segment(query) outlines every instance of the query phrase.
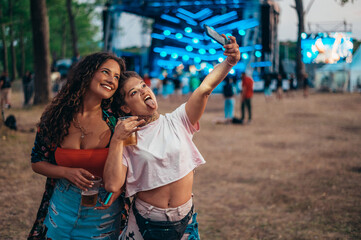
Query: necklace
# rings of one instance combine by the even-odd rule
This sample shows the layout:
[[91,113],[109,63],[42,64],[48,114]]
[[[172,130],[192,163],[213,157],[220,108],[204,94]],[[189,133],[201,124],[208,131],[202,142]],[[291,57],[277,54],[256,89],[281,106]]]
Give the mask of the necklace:
[[77,118],[73,118],[74,127],[80,130],[81,134],[81,144],[82,142],[83,141],[85,136],[88,135],[88,134],[84,127],[81,126],[80,123]]
[[159,114],[157,113],[152,114],[154,115],[138,115],[138,120],[144,119],[145,121],[146,122],[138,127],[140,127],[144,126],[158,119],[159,118]]

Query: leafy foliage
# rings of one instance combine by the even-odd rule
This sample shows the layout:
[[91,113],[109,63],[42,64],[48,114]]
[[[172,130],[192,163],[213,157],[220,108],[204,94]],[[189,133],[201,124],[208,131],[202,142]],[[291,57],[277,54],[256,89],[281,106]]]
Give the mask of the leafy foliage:
[[[0,19],[0,24],[4,24],[5,28],[5,33],[6,45],[9,49],[10,44],[9,31],[10,26],[13,26],[14,36],[14,40],[16,49],[17,69],[21,73],[22,63],[22,56],[25,56],[24,65],[25,70],[33,70],[33,49],[30,10],[30,0],[15,1],[11,0],[0,0],[0,8],[2,12]],[[98,0],[94,1],[81,1],[73,0],[73,12],[75,16],[75,20],[78,33],[78,43],[80,55],[86,55],[92,52],[100,50],[100,39],[95,39],[100,33],[100,28],[93,23],[94,19],[101,19],[100,14],[96,12],[96,6],[103,6],[105,1]],[[66,9],[66,0],[47,0],[48,16],[49,20],[50,42],[50,50],[53,60],[63,58],[71,58],[72,56],[70,29]],[[9,19],[9,1],[13,1],[13,18]],[[0,52],[1,54],[4,46],[0,41]],[[11,59],[10,50],[6,59]],[[9,61],[9,69],[11,66],[11,61]],[[24,47],[20,47],[23,41]],[[1,55],[0,61],[4,61]],[[3,64],[0,64],[1,71]]]

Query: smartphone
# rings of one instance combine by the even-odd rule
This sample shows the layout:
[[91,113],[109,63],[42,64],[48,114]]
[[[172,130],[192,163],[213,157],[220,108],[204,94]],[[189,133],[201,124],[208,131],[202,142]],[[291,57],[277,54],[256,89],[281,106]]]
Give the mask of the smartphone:
[[223,37],[217,32],[207,25],[205,23],[203,26],[207,35],[223,46],[224,45],[229,44],[230,42],[230,40]]
[[113,193],[112,192],[108,192],[105,197],[104,200],[104,205],[107,205]]

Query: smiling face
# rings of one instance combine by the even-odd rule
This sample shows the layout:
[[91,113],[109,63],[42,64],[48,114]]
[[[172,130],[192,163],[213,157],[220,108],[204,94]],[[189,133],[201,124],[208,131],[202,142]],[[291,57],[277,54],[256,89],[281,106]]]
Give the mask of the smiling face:
[[125,105],[121,106],[122,111],[128,114],[135,116],[150,116],[157,113],[158,105],[155,96],[153,92],[145,83],[141,78],[133,76],[127,79],[121,91],[123,92],[124,96]]
[[118,87],[120,72],[120,66],[115,60],[109,59],[101,65],[97,71],[95,72],[94,76],[91,81],[89,88],[89,94],[91,93],[97,96],[102,99],[107,99],[113,96],[113,95]]

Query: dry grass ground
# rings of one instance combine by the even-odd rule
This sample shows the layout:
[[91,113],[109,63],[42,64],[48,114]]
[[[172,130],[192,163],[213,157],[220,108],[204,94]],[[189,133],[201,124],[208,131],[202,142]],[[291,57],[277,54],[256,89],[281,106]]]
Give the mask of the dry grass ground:
[[[201,121],[201,130],[193,139],[208,163],[197,169],[194,189],[196,206],[202,239],[289,239],[293,240],[320,239],[361,239],[361,94],[311,94],[307,100],[298,93],[294,98],[285,98],[281,101],[265,102],[263,94],[255,94],[253,101],[253,122],[249,125],[216,125],[213,120],[223,116],[223,98],[219,95],[211,95],[205,114]],[[32,172],[30,165],[30,154],[35,134],[32,130],[39,119],[44,107],[21,108],[22,95],[16,90],[12,97],[14,107],[6,112],[16,115],[19,131],[11,131],[0,125],[0,239],[25,239],[34,219],[43,191],[45,178]],[[180,100],[159,99],[161,113],[168,112],[180,104]],[[239,117],[239,103],[236,103],[236,113]]]

